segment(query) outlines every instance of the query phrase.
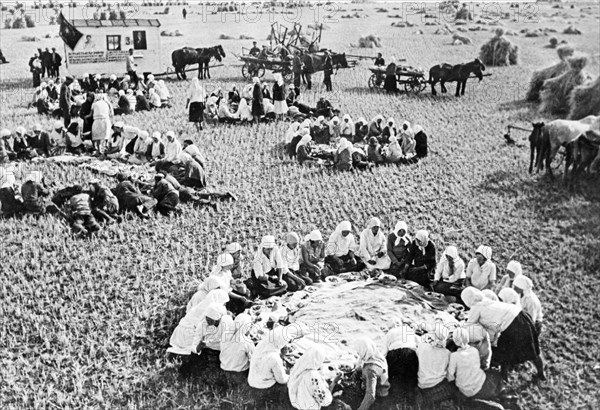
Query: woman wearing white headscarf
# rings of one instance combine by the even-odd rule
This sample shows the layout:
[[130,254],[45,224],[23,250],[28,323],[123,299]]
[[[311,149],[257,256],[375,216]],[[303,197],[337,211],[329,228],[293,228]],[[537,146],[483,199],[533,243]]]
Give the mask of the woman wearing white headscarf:
[[429,232],[425,230],[420,230],[415,233],[415,238],[411,245],[405,268],[404,278],[415,282],[427,287],[431,282],[430,277],[436,265],[436,249],[434,244],[429,238]]
[[281,73],[275,73],[275,82],[273,85],[272,90],[274,105],[274,110],[279,119],[282,119],[284,115],[288,113],[288,107],[286,101],[286,93],[285,84]]
[[312,156],[311,151],[311,146],[312,138],[309,133],[307,129],[304,129],[304,134],[301,139],[296,146],[296,158],[301,165],[306,163],[311,164],[315,162],[316,158]]
[[455,297],[460,301],[460,295],[464,287],[465,273],[465,263],[459,255],[456,246],[447,246],[438,263],[435,271],[434,280],[432,285],[435,292]]
[[397,130],[395,125],[395,121],[392,117],[388,118],[387,122],[385,126],[382,130],[382,132],[379,138],[378,138],[380,142],[385,144],[390,143],[390,139],[393,137],[397,137]]
[[412,129],[409,121],[404,121],[400,133],[401,146],[404,154],[407,158],[409,158],[415,155],[415,150],[416,144],[414,138],[414,133]]
[[152,109],[153,108],[161,108],[162,106],[162,101],[155,88],[150,88],[149,91],[149,96],[148,101]]
[[336,228],[329,238],[325,251],[326,256],[324,261],[335,274],[360,271],[364,267],[363,263],[355,258],[355,253],[358,249],[352,230],[352,224],[348,221],[342,221]]
[[356,343],[357,352],[362,364],[362,375],[363,385],[365,389],[365,395],[358,410],[369,410],[375,402],[377,397],[384,397],[388,396],[390,385],[388,379],[388,368],[386,359],[377,348],[373,340],[366,338],[359,338]]
[[222,319],[228,331],[221,342],[220,359],[220,365],[221,369],[227,372],[234,372],[247,379],[247,372],[250,366],[250,361],[255,349],[255,347],[249,335],[252,329],[253,320],[251,316],[245,313],[241,313],[236,317],[234,322],[230,317]]
[[186,311],[190,311],[193,307],[197,305],[204,300],[211,291],[217,289],[221,288],[222,284],[220,280],[215,277],[211,277],[209,276],[198,286],[197,290],[194,294],[190,300],[187,305]]
[[498,296],[499,300],[505,303],[513,304],[519,306],[521,306],[520,297],[518,293],[512,288],[502,288],[498,294]]
[[105,141],[110,137],[110,132],[112,128],[111,121],[113,114],[113,109],[109,102],[105,99],[103,94],[96,94],[94,102],[91,107],[93,120],[92,127],[92,142],[96,151],[103,153]]
[[335,115],[330,121],[328,126],[330,143],[336,143],[340,140],[341,132],[341,124],[339,118]]
[[351,118],[349,114],[345,114],[342,119],[342,121],[340,129],[340,136],[345,138],[349,140],[349,141],[353,141],[354,137],[355,129],[354,123]]
[[186,103],[186,110],[189,106],[189,116],[188,118],[189,122],[195,123],[198,129],[202,130],[203,114],[205,107],[206,93],[198,78],[194,77],[192,80],[192,84],[189,91]]
[[316,347],[312,347],[301,356],[296,362],[292,368],[288,383],[288,389],[290,402],[295,409],[304,410],[319,410],[330,405],[333,401],[332,391],[343,374],[339,373],[329,385],[319,371],[322,366],[325,359],[325,356],[321,348]]
[[258,122],[265,113],[264,106],[263,97],[260,80],[258,77],[254,77],[253,80],[252,108],[252,114],[256,121]]
[[355,123],[354,138],[352,142],[357,143],[364,143],[365,139],[368,135],[369,131],[369,125],[365,118],[364,117],[360,117]]
[[239,114],[239,117],[242,123],[248,122],[252,122],[253,118],[254,118],[252,114],[251,108],[250,108],[246,99],[242,98],[240,101],[238,108],[237,114]]
[[157,83],[156,90],[163,103],[168,103],[171,98],[171,95],[169,90],[164,80],[159,80]]
[[305,238],[305,242],[301,246],[300,270],[299,274],[308,286],[315,282],[320,282],[323,277],[323,273],[325,254],[325,245],[320,231],[315,229],[310,232]]
[[515,278],[513,284],[513,288],[520,297],[520,304],[524,312],[526,312],[530,316],[534,323],[539,334],[542,332],[543,312],[541,303],[538,297],[533,291],[533,282],[526,276],[520,275]]
[[448,335],[447,329],[443,325],[437,324],[435,330],[429,335],[433,338],[429,340],[420,339],[417,348],[417,354],[419,366],[417,374],[418,385],[424,402],[424,408],[438,408],[440,402],[453,398],[455,391],[454,386],[449,383],[446,379],[450,355],[450,351],[446,349],[446,343]]
[[232,278],[231,269],[234,263],[233,258],[229,253],[222,253],[217,258],[217,262],[211,271],[209,277],[215,278],[222,284],[218,287],[228,292],[231,292],[231,284]]
[[304,289],[306,285],[305,281],[298,275],[300,268],[300,259],[301,255],[300,246],[300,238],[295,232],[291,232],[286,235],[286,243],[280,247],[280,250],[284,268],[283,279],[286,283],[289,291],[293,292]]
[[275,238],[270,235],[265,235],[262,239],[253,261],[252,279],[249,283],[252,292],[263,298],[284,294],[287,290],[287,283],[283,280],[284,266],[280,251],[275,242]]
[[369,131],[368,136],[371,137],[375,137],[379,138],[383,130],[383,126],[384,118],[382,115],[376,115],[372,120],[369,125]]
[[381,221],[376,217],[372,217],[369,222],[367,228],[362,231],[360,235],[360,240],[359,255],[369,270],[373,270],[377,269],[382,270],[386,270],[390,268],[391,260],[387,253],[387,239],[381,227]]
[[413,128],[414,137],[415,145],[415,152],[417,158],[423,158],[427,157],[428,153],[428,139],[426,134],[423,129],[420,125],[415,125]]
[[501,279],[494,289],[495,292],[498,293],[503,289],[512,287],[513,282],[516,277],[522,274],[522,268],[521,264],[517,261],[511,260],[507,265],[506,269],[506,273]]
[[417,335],[413,332],[415,331],[407,325],[403,324],[389,330],[385,337],[382,353],[385,357],[388,365],[388,372],[391,385],[400,384],[407,387],[406,391],[410,394],[416,387],[419,364],[416,352],[418,341]]
[[148,161],[147,154],[148,148],[151,142],[151,140],[148,131],[141,131],[138,135],[133,148],[133,155],[129,158],[128,162],[135,164],[142,164]]
[[466,306],[470,308],[467,323],[478,323],[487,330],[493,347],[492,360],[501,366],[503,378],[508,375],[508,366],[519,364],[531,360],[537,368],[537,378],[544,380],[543,362],[541,357],[537,330],[530,316],[524,312],[520,307],[515,305],[487,299],[479,289],[472,287],[468,287],[462,292],[461,297]]
[[345,138],[340,138],[339,143],[337,150],[334,154],[334,161],[338,170],[343,171],[350,171],[353,167],[353,160],[352,156],[354,149],[353,144]]
[[397,137],[392,135],[389,140],[389,144],[387,147],[387,154],[384,160],[388,163],[401,163],[404,158],[403,152]]
[[294,136],[299,132],[300,126],[301,125],[299,121],[295,121],[290,124],[290,125],[287,130],[285,136],[285,144],[290,144]]
[[288,382],[289,377],[286,372],[281,355],[281,349],[290,342],[294,338],[290,333],[286,327],[276,327],[265,335],[262,340],[258,343],[251,358],[250,363],[248,379],[248,383],[255,391],[260,398],[259,402],[255,403],[257,408],[265,408],[264,403],[273,399],[276,404],[282,402],[287,395],[286,385]]
[[492,247],[482,245],[477,248],[475,258],[471,259],[467,267],[466,274],[466,286],[473,286],[480,290],[487,289],[494,289],[496,278],[496,266],[492,261]]
[[409,255],[409,249],[412,240],[408,234],[408,227],[405,221],[398,221],[395,226],[390,232],[387,239],[387,252],[391,261],[390,274],[399,277]]
[[479,354],[476,348],[469,345],[469,334],[467,329],[458,328],[453,333],[453,341],[459,348],[456,352],[451,353],[448,367],[447,376],[449,382],[455,381],[455,385],[462,394],[470,399],[493,400],[498,396],[502,388],[502,378],[500,372],[494,369],[490,369],[486,371],[481,370]]

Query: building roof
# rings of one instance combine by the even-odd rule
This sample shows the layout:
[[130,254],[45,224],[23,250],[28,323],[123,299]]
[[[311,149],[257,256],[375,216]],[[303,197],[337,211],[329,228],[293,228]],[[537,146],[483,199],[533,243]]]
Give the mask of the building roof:
[[76,27],[93,27],[97,28],[104,27],[160,27],[161,25],[158,19],[131,19],[113,20],[75,19],[70,22]]

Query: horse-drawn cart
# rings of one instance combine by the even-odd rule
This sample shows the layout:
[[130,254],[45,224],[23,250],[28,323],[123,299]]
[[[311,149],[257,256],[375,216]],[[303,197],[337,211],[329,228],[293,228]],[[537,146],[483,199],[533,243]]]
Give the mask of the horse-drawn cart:
[[287,58],[283,59],[279,57],[267,58],[261,58],[245,53],[246,49],[242,49],[242,54],[237,56],[243,63],[242,70],[242,74],[245,79],[256,77],[263,78],[267,69],[275,73],[281,73],[284,79],[288,82],[292,80],[292,72],[291,68],[292,60]]
[[[423,70],[415,67],[398,65],[396,68],[396,81],[398,85],[403,84],[406,92],[418,94],[425,89],[428,83],[425,78],[425,74]],[[374,89],[383,89],[386,77],[386,68],[380,67],[371,67],[369,71],[373,72],[368,81],[369,88]]]

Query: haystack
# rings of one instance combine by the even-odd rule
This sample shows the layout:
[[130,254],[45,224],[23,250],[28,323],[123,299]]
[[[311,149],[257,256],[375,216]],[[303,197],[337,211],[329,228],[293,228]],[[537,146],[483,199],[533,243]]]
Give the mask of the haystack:
[[574,120],[579,120],[589,115],[593,115],[597,116],[600,115],[600,77],[597,77],[595,81],[575,87],[570,96],[570,106],[569,119]]
[[460,44],[464,44],[468,45],[472,44],[472,40],[468,37],[461,35],[457,33],[454,33],[452,37],[454,43],[459,42]]
[[504,30],[500,28],[495,30],[496,35],[481,47],[480,54],[480,59],[485,65],[496,66],[518,65],[518,45],[516,45],[504,37]]
[[374,35],[366,35],[368,36],[360,37],[358,43],[358,47],[363,48],[379,48],[382,46],[381,39],[378,37]]
[[582,33],[579,29],[572,27],[574,26],[568,26],[563,32],[563,34],[568,34],[581,35]]
[[575,87],[583,84],[592,79],[584,69],[588,61],[587,55],[567,58],[568,70],[559,76],[544,81],[540,95],[541,104],[540,111],[552,114],[564,114],[569,112],[570,108],[570,96]]
[[540,91],[545,80],[559,76],[569,69],[568,63],[565,61],[568,57],[572,56],[574,52],[574,48],[570,46],[562,46],[557,49],[557,53],[560,59],[558,63],[540,70],[535,70],[530,81],[529,89],[526,96],[526,100],[531,101],[539,101]]
[[458,10],[455,16],[455,20],[473,20],[473,17],[466,4],[463,4],[462,8]]

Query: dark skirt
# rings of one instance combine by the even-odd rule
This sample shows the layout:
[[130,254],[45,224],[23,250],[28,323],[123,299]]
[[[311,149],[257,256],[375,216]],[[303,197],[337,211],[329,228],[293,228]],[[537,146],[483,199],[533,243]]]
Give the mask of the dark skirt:
[[494,347],[492,353],[493,362],[502,365],[512,365],[534,360],[539,357],[540,351],[537,331],[531,317],[522,310],[509,326],[501,334],[498,340],[496,349]]
[[359,272],[365,268],[364,264],[359,258],[355,257],[356,261],[356,264],[352,263],[349,255],[345,255],[338,257],[332,255],[328,255],[325,259],[325,264],[336,274],[348,272]]
[[203,114],[205,107],[204,103],[202,102],[192,102],[189,106],[189,122],[195,122],[193,123],[202,122],[203,120]]
[[386,358],[388,366],[388,371],[390,382],[393,388],[396,384],[400,384],[402,388],[413,388],[417,383],[417,376],[419,364],[418,358],[416,353],[414,350],[407,348],[402,348],[388,351]]

